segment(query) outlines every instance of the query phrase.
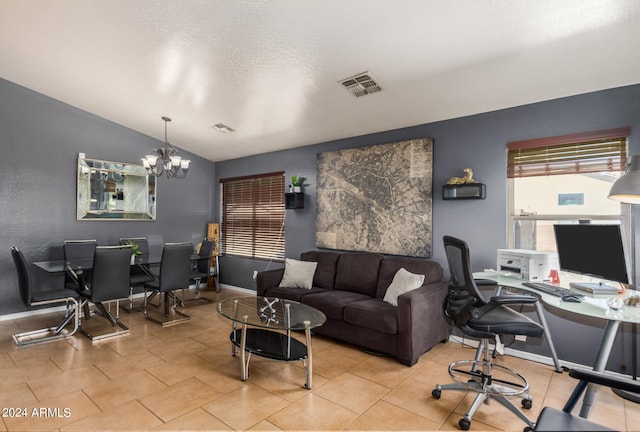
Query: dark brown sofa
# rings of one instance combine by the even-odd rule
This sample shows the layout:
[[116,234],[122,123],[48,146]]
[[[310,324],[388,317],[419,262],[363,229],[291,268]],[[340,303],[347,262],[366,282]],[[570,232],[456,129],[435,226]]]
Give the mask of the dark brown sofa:
[[[326,323],[314,331],[319,334],[331,337],[375,351],[395,356],[402,363],[410,366],[416,363],[419,357],[439,342],[443,342],[448,338],[451,326],[444,317],[442,307],[447,291],[447,284],[443,280],[442,267],[436,262],[422,259],[399,257],[388,257],[375,253],[342,253],[323,251],[310,251],[301,254],[300,260],[318,262],[311,289],[279,287],[285,268],[260,272],[257,276],[257,296],[286,298],[320,309],[327,317]],[[382,300],[396,273],[401,268],[415,274],[423,274],[425,278],[422,286],[399,296],[396,307]]]

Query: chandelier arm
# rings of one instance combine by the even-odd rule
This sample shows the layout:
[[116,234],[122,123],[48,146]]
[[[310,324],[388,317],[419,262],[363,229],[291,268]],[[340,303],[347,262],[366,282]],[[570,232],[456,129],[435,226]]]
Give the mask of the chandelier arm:
[[[181,179],[185,178],[189,169],[190,161],[183,159],[179,156],[179,152],[177,148],[173,146],[168,142],[167,123],[171,121],[170,117],[163,116],[162,119],[165,123],[165,127],[164,146],[153,150],[151,155],[148,155],[142,158],[143,163],[149,175],[159,177],[164,173],[169,178],[174,178]],[[152,164],[150,162],[152,156],[156,163]]]

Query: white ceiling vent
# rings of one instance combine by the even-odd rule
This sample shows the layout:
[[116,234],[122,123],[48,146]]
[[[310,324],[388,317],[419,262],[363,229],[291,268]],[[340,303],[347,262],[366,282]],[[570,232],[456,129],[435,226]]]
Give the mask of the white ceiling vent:
[[222,123],[218,123],[211,126],[211,127],[217,130],[222,133],[228,133],[235,132],[235,130],[228,126]]
[[357,97],[364,96],[364,95],[380,91],[382,89],[370,73],[364,72],[353,76],[339,81],[349,92]]

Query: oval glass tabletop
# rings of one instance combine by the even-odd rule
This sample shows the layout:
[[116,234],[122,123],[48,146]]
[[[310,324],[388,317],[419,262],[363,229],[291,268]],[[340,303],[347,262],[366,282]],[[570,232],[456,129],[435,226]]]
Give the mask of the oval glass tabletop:
[[326,315],[314,308],[291,300],[268,297],[253,297],[249,296],[222,300],[217,305],[218,312],[223,316],[233,321],[246,324],[251,326],[282,330],[304,330],[308,321],[308,328],[318,327],[325,323]]

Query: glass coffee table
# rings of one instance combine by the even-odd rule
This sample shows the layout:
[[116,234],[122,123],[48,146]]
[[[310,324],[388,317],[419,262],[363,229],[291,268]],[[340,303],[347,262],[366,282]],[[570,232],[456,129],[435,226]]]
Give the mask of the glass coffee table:
[[[217,309],[220,314],[234,323],[230,337],[232,344],[232,354],[236,356],[236,348],[240,349],[242,381],[247,381],[249,374],[249,363],[252,354],[271,359],[285,361],[302,360],[306,373],[305,387],[310,390],[312,386],[312,358],[311,329],[320,326],[325,323],[326,319],[325,315],[317,309],[294,301],[270,297],[242,297],[222,300],[217,305]],[[292,331],[304,331],[306,339],[304,343],[290,336]]]

